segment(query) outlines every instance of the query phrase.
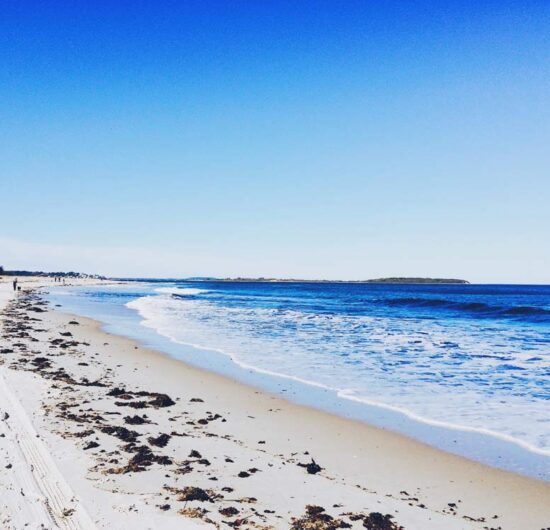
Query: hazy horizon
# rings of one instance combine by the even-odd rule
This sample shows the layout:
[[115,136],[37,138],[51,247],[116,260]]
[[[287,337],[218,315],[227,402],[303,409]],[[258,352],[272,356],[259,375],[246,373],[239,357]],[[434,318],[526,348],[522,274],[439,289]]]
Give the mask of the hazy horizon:
[[421,3],[317,2],[188,2],[182,3],[51,4],[30,2],[5,4],[0,11],[0,159],[0,264],[10,269],[73,270],[109,276],[158,277],[214,276],[357,280],[392,276],[461,278],[476,283],[550,283],[550,178],[550,61],[549,50],[550,4],[542,2]]
[[[186,261],[182,255],[168,255],[160,249],[154,255],[144,249],[134,248],[106,249],[70,247],[49,247],[45,245],[25,244],[0,237],[0,245],[3,250],[1,265],[7,270],[19,270],[53,272],[77,272],[119,278],[152,279],[184,279],[196,277],[210,277],[219,279],[244,277],[253,278],[301,279],[311,281],[357,281],[391,277],[411,277],[461,279],[474,284],[549,284],[544,281],[515,280],[499,279],[497,275],[485,278],[475,278],[462,274],[438,274],[398,272],[394,273],[366,274],[358,277],[316,276],[312,274],[302,276],[289,274],[285,275],[254,273],[247,274],[236,272],[229,274],[177,273],[178,263]],[[164,257],[171,261],[163,274],[151,274],[146,272],[148,268],[161,269],[160,263]],[[129,259],[136,261],[143,260],[142,269],[125,265]],[[59,263],[65,263],[69,266],[60,267]],[[110,270],[108,263],[116,265]]]

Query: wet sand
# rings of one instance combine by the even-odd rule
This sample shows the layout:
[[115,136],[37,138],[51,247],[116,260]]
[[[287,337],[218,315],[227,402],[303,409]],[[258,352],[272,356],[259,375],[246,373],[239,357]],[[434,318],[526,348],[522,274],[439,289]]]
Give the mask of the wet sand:
[[[0,284],[0,307],[3,299],[0,380],[6,398],[0,403],[1,427],[9,434],[0,439],[0,521],[5,528],[22,528],[23,521],[48,528],[185,528],[198,526],[248,528],[486,529],[539,530],[550,526],[550,485],[453,456],[397,434],[295,404],[224,377],[188,366],[128,339],[103,332],[99,322],[54,311],[34,292],[21,293],[14,302],[5,284]],[[24,450],[31,438],[40,441],[38,449]],[[43,510],[22,510],[29,503]],[[43,468],[42,481],[36,468]]]

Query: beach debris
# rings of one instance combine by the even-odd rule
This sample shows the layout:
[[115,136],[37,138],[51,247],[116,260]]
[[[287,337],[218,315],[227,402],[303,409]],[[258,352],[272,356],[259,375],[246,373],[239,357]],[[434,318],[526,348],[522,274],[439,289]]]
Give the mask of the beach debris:
[[151,422],[142,416],[135,415],[133,416],[125,416],[124,419],[125,423],[132,425],[139,425],[149,423]]
[[93,429],[89,429],[87,430],[86,430],[74,433],[70,436],[77,438],[84,438],[94,434],[95,431]]
[[306,464],[302,463],[298,463],[298,466],[301,467],[305,468],[308,474],[316,474],[320,472],[323,468],[317,464],[313,458],[312,458],[311,462]]
[[[108,396],[117,397],[124,400],[128,400],[128,403],[117,401],[114,405],[121,406],[128,406],[134,408],[144,408],[148,407],[159,408],[163,408],[175,405],[175,403],[167,394],[144,391],[129,391],[121,387],[114,387],[107,394]],[[131,401],[135,397],[148,397],[153,398],[149,401],[142,400],[138,401]]]
[[403,527],[400,526],[393,522],[393,516],[389,514],[383,515],[378,512],[372,512],[363,519],[363,526],[368,530],[403,530]]
[[177,496],[177,500],[186,502],[190,501],[209,502],[214,502],[214,500],[221,497],[211,490],[205,490],[199,487],[191,486],[187,486],[183,488],[165,487],[166,490]]
[[[242,497],[238,499],[236,499],[236,502],[243,503],[253,504],[257,503],[258,499],[254,497]],[[255,508],[251,507],[250,509],[254,511],[256,511]]]
[[148,404],[146,401],[135,401],[126,402],[116,401],[115,404],[117,406],[126,406],[131,407],[136,409],[140,409],[147,408]]
[[37,367],[37,369],[41,370],[52,367],[51,366],[51,362],[48,358],[42,357],[35,357],[30,363]]
[[486,522],[486,521],[485,517],[481,517],[477,518],[466,515],[465,516],[464,514],[463,519],[475,522]]
[[231,517],[236,515],[240,513],[240,512],[237,508],[233,507],[229,507],[225,508],[221,508],[218,510],[220,514],[225,515],[223,516]]
[[128,442],[135,442],[139,436],[141,436],[138,432],[131,430],[121,426],[103,426],[100,430],[104,433],[118,438],[123,441]]
[[80,382],[73,383],[82,386],[106,387],[107,385],[98,380],[90,381],[89,381],[86,377],[82,378]]
[[106,394],[109,396],[117,397],[121,395],[127,394],[126,390],[122,388],[118,387],[114,387]]
[[194,487],[190,486],[192,487],[187,487],[183,489],[181,494],[179,495],[178,500],[183,501],[192,501],[209,502],[213,502],[211,496],[203,489],[198,487]]
[[174,462],[168,457],[154,454],[149,447],[143,445],[139,446],[128,444],[125,450],[137,453],[129,460],[128,464],[120,468],[107,470],[108,473],[117,474],[125,474],[131,472],[139,472],[146,471],[146,468],[152,466],[154,462],[163,465],[170,465]]
[[62,413],[61,418],[69,420],[79,424],[88,423],[101,423],[105,421],[103,417],[96,412],[90,413],[75,414],[70,412],[67,412],[63,414]]
[[193,471],[193,467],[186,463],[186,464],[180,467],[175,470],[175,473],[178,474],[184,475],[189,473]]
[[148,438],[148,442],[152,445],[159,447],[165,447],[168,443],[171,437],[170,435],[163,433],[156,437],[150,437]]
[[214,523],[205,516],[209,512],[203,508],[195,507],[190,508],[182,508],[178,513],[186,517],[190,518],[194,518],[201,519],[208,523]]
[[335,530],[341,528],[349,528],[352,526],[341,519],[335,518],[325,512],[325,508],[314,505],[307,505],[305,509],[305,515],[299,518],[292,518],[291,530]]
[[149,403],[152,406],[156,408],[161,408],[168,407],[174,405],[175,405],[175,403],[168,395],[164,394],[156,394],[155,398]]

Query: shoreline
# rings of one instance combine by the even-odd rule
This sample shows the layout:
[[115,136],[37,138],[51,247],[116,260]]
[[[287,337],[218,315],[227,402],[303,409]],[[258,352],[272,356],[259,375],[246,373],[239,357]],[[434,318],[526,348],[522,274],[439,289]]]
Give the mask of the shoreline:
[[[153,356],[159,356],[183,364],[188,370],[195,370],[207,377],[215,376],[232,384],[238,385],[256,393],[261,393],[284,402],[289,406],[295,406],[303,409],[306,414],[311,411],[327,415],[335,419],[349,422],[392,435],[435,451],[492,469],[539,482],[550,487],[550,476],[546,479],[494,465],[457,453],[439,447],[395,429],[379,426],[364,419],[365,414],[361,412],[355,413],[348,411],[338,410],[342,404],[339,400],[345,400],[346,404],[355,402],[360,406],[393,413],[429,428],[433,427],[447,431],[456,431],[465,435],[471,434],[490,439],[498,444],[503,443],[517,449],[531,453],[536,458],[540,456],[548,460],[549,454],[527,445],[516,439],[509,439],[498,433],[438,422],[434,420],[428,420],[398,408],[376,402],[369,402],[339,395],[341,391],[312,382],[236,363],[241,370],[255,373],[301,386],[316,387],[321,393],[336,394],[339,404],[333,407],[320,405],[315,396],[305,399],[290,396],[293,392],[280,393],[268,390],[256,383],[251,382],[242,377],[231,377],[220,370],[208,369],[186,361],[158,348],[148,346],[145,341],[107,330],[110,324],[80,314],[65,312],[59,309],[58,313],[72,319],[77,318],[87,322],[98,331],[112,337],[125,339],[146,350]],[[214,352],[206,348],[201,348],[190,344],[178,343],[176,344],[196,350],[203,350],[226,356],[220,352]],[[235,362],[233,358],[228,356],[231,362]],[[494,449],[489,443],[490,451]]]
[[[225,371],[216,367],[205,368],[198,363],[185,359],[153,346],[148,346],[146,341],[123,334],[119,334],[139,343],[143,346],[198,369],[217,374],[260,391],[274,395],[286,401],[380,429],[385,430],[436,449],[492,467],[550,483],[550,453],[520,440],[494,431],[471,427],[429,419],[418,415],[412,411],[383,403],[345,395],[345,390],[329,387],[323,384],[259,368],[239,362],[230,354],[166,338],[185,349],[219,355],[235,364],[236,368]],[[451,438],[450,433],[454,434],[452,443],[471,446],[466,449],[457,450],[446,438]],[[110,323],[98,321],[101,325],[101,330],[112,335],[120,335],[108,330]],[[526,463],[521,464],[521,471],[513,457],[521,455]],[[478,446],[484,446],[480,456]],[[288,387],[281,390],[275,387]],[[268,383],[264,383],[268,379],[272,380]],[[79,315],[84,318],[93,318]]]
[[[276,511],[276,515],[254,515],[261,528],[288,528],[293,518],[303,517],[306,504],[321,504],[332,517],[344,519],[342,512],[351,511],[365,515],[374,510],[392,514],[395,522],[407,528],[517,528],[538,530],[550,521],[550,489],[548,484],[489,467],[436,449],[403,436],[291,402],[220,375],[190,366],[161,352],[145,348],[134,340],[102,331],[102,322],[48,310],[38,315],[55,336],[69,332],[79,344],[74,354],[48,348],[40,342],[32,345],[76,379],[86,376],[89,381],[101,381],[113,388],[120,384],[133,388],[165,393],[173,399],[179,416],[194,423],[169,422],[175,410],[145,410],[157,427],[146,424],[127,428],[139,430],[139,439],[145,438],[147,430],[189,429],[183,437],[171,437],[167,450],[183,460],[188,453],[185,443],[189,437],[201,453],[208,453],[209,465],[203,469],[194,462],[188,465],[194,469],[180,476],[174,470],[155,465],[143,472],[104,475],[92,465],[102,449],[83,451],[83,438],[74,437],[74,425],[65,418],[51,415],[59,412],[59,400],[67,401],[61,389],[52,388],[51,369],[8,369],[8,358],[1,369],[50,450],[59,468],[99,527],[112,526],[112,518],[117,517],[126,524],[145,520],[171,528],[190,520],[176,513],[176,507],[163,511],[156,506],[162,493],[151,493],[150,486],[158,483],[161,492],[166,471],[177,484],[182,481],[202,487],[228,484],[235,490],[245,489],[249,497],[257,498],[254,506]],[[100,409],[113,420],[122,413],[143,411],[106,403],[106,387],[77,386],[77,392],[92,410]],[[113,437],[101,432],[102,424],[94,423],[90,426],[102,447],[124,454],[124,450],[113,447]],[[232,464],[222,461],[229,452],[234,462],[252,462],[257,471],[238,478]],[[113,499],[121,497],[138,499],[137,512],[112,510]],[[323,468],[319,473],[310,474],[297,464],[308,464],[310,457]],[[221,417],[201,425],[196,418],[197,408],[202,416]],[[56,430],[72,433],[64,439],[52,432],[54,423]],[[199,519],[215,517],[208,501],[209,512]],[[194,501],[189,503],[200,510],[205,503]],[[144,481],[150,499],[143,501]],[[40,413],[41,400],[48,414]],[[190,403],[195,396],[205,401]]]
[[[321,384],[244,364],[229,353],[175,340],[142,323],[136,312],[136,319],[129,319],[122,324],[117,320],[118,315],[91,315],[89,310],[78,310],[75,306],[63,310],[101,321],[103,331],[135,340],[144,346],[194,367],[218,374],[261,391],[270,393],[292,402],[389,431],[446,452],[489,466],[550,483],[550,456],[547,451],[541,450],[521,440],[493,431],[427,419],[405,409],[346,395],[344,391]],[[52,300],[57,301],[54,294]]]

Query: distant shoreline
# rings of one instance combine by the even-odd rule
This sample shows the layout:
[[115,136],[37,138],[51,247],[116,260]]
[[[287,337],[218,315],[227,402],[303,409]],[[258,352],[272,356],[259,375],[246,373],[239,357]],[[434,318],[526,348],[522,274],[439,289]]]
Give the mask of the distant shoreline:
[[465,279],[416,277],[393,277],[363,280],[334,280],[316,279],[312,280],[306,279],[267,278],[263,277],[255,278],[221,278],[203,277],[181,278],[117,278],[74,272],[46,272],[42,271],[8,270],[0,270],[0,275],[8,276],[35,277],[57,277],[79,279],[83,279],[87,278],[99,280],[142,281],[198,281],[236,282],[291,283],[349,283],[370,284],[374,283],[389,284],[471,284]]
[[461,279],[418,278],[386,278],[363,280],[336,280],[314,279],[304,279],[266,278],[222,278],[204,277],[182,278],[134,278],[122,277],[120,278],[110,278],[111,280],[124,281],[166,282],[176,282],[180,281],[191,282],[214,282],[237,283],[320,283],[324,284],[328,283],[341,284],[407,284],[411,285],[448,284],[470,285],[471,282]]
[[185,281],[206,281],[229,282],[241,283],[245,282],[268,283],[350,283],[357,284],[463,284],[470,284],[468,280],[458,279],[432,278],[408,278],[391,277],[389,278],[384,278],[364,280],[330,280],[316,279],[312,280],[306,279],[263,278],[198,278],[188,279]]

